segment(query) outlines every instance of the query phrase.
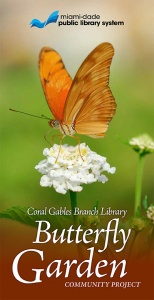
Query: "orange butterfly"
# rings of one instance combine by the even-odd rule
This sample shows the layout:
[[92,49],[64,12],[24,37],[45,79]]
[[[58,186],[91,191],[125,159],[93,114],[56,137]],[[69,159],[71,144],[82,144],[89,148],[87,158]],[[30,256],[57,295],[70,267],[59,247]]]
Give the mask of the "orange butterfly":
[[67,135],[72,136],[74,133],[83,134],[93,137],[103,137],[108,127],[108,125],[115,113],[116,105],[113,95],[108,85],[109,81],[110,67],[114,51],[113,46],[109,43],[102,43],[93,50],[84,61],[80,67],[73,81],[66,70],[60,55],[53,49],[45,47],[41,50],[39,57],[39,66],[40,76],[45,96],[50,109],[55,118],[49,121],[50,126],[59,129],[63,136]]

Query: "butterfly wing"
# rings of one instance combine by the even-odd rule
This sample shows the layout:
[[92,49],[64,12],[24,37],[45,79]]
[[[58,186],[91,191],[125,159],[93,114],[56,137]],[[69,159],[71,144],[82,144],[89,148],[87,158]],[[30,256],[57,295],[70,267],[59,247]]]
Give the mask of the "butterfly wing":
[[115,113],[116,105],[114,99],[114,98],[110,89],[108,86],[103,87],[105,86],[99,88],[88,96],[85,100],[85,101],[82,107],[76,117],[75,122],[75,129],[77,133],[82,134],[88,135],[92,137],[103,137],[108,127],[109,123],[114,115]]
[[75,125],[75,129],[77,133],[84,134],[96,137],[103,136],[105,131],[107,130],[108,124],[112,118],[115,112],[116,106],[114,98],[109,87],[108,87],[110,71],[110,67],[112,59],[114,52],[113,46],[109,43],[102,43],[93,50],[88,56],[82,64],[77,73],[73,82],[69,93],[66,102],[64,110],[64,121],[67,126],[71,126],[74,121]]
[[67,72],[60,56],[56,51],[48,47],[44,47],[41,51],[39,57],[39,67],[40,77],[44,92],[47,102],[51,111],[55,118],[56,119],[60,121],[63,119],[64,107],[66,99],[72,83],[72,79],[71,78]]

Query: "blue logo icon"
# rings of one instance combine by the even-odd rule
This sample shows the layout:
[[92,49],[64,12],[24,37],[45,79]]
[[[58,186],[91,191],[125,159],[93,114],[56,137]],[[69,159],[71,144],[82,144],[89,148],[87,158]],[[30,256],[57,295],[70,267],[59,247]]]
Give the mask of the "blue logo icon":
[[45,22],[41,22],[41,21],[37,19],[33,19],[30,23],[31,27],[43,28],[49,24],[52,23],[56,23],[59,16],[59,14],[58,16],[59,11],[54,11],[48,18]]

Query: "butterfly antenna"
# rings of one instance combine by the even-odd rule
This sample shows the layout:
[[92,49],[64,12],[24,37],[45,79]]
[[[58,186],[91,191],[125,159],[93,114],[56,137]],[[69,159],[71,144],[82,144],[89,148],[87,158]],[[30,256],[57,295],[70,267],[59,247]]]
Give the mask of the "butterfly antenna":
[[50,120],[49,118],[42,114],[41,113],[42,118],[44,118]]
[[39,116],[38,116],[24,112],[16,110],[10,108],[9,110],[15,112],[21,113],[27,115],[38,118],[50,120],[51,119],[43,115]]

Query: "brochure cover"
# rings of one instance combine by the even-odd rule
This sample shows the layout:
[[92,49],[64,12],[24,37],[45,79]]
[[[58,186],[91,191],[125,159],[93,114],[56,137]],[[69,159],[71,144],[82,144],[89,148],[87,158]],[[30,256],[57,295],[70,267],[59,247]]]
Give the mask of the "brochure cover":
[[46,0],[18,1],[5,0],[1,2],[1,155],[1,208],[0,213],[1,235],[1,280],[0,295],[2,300],[29,300],[33,299],[48,300],[76,299],[135,300],[139,299],[152,300],[154,296],[153,283],[154,278],[153,251],[154,247],[153,156],[154,149],[153,128],[153,55],[154,51],[153,38],[154,29],[153,22],[153,14],[154,4],[152,0],[108,0],[73,0]]

